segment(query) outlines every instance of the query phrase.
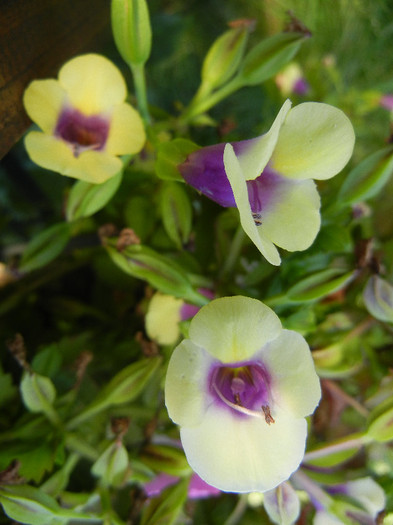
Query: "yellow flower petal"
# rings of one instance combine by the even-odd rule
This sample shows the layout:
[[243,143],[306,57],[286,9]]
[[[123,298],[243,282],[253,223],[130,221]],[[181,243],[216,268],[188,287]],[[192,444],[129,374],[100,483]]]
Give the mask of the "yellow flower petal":
[[113,177],[123,169],[123,163],[119,158],[100,151],[86,151],[80,155],[64,174],[77,179],[84,180],[91,183],[100,184]]
[[120,72],[112,62],[103,56],[94,54],[87,54],[75,58],[67,62],[61,69],[59,73],[59,82],[68,94],[71,105],[87,115],[103,113],[111,110],[113,106],[122,103],[125,99],[127,91],[125,82]]
[[66,100],[67,96],[64,90],[60,85],[58,81],[51,79],[45,80],[36,80],[30,83],[24,94],[23,101],[26,111],[33,122],[35,122],[44,132],[51,133],[54,131],[60,111]]
[[280,265],[281,261],[278,251],[270,239],[263,235],[263,228],[256,226],[253,218],[248,196],[248,192],[245,178],[242,169],[231,145],[227,144],[224,151],[224,160],[225,170],[233,192],[235,200],[240,216],[241,225],[245,232],[267,260],[269,262],[274,265]]
[[174,344],[179,338],[180,334],[180,330],[178,325],[180,321],[180,309],[183,304],[183,300],[174,297],[169,295],[165,295],[158,292],[151,299],[145,319],[145,326],[148,336],[160,344],[165,345]]
[[239,492],[268,491],[287,479],[298,467],[304,455],[307,426],[306,420],[293,418],[284,413],[274,414],[275,423],[268,425],[263,418],[252,417],[240,419],[227,410],[215,405],[210,405],[201,424],[194,427],[183,426],[180,431],[182,443],[189,464],[202,479],[211,485],[224,491]]
[[320,227],[320,198],[315,184],[312,180],[298,181],[287,180],[283,179],[283,183],[277,185],[274,192],[273,202],[264,209],[261,213],[262,225],[258,227],[268,239],[278,246],[290,251],[305,250],[311,245],[319,231]]
[[271,167],[286,177],[297,179],[328,179],[340,172],[350,159],[353,150],[355,138],[352,124],[342,111],[332,106],[326,104],[310,102],[301,104],[293,108],[288,114],[281,128],[276,146],[273,153]]
[[45,135],[44,133],[33,131],[28,134],[25,139],[25,146],[28,153],[33,162],[47,169],[52,170],[67,176],[93,183],[100,183],[104,182],[118,173],[122,168],[122,164],[121,160],[103,152],[93,151],[87,151],[83,153],[78,157],[74,157],[72,150],[66,143],[50,135]]
[[104,149],[109,153],[116,155],[130,154],[139,152],[142,148],[146,139],[144,128],[142,120],[137,111],[128,104],[122,103],[114,108],[111,118],[111,123],[108,138]]
[[189,332],[190,339],[196,344],[224,363],[232,363],[246,361],[250,359],[264,344],[278,336],[282,329],[280,321],[274,312],[260,301],[248,297],[235,296],[216,299],[201,309],[192,320]]

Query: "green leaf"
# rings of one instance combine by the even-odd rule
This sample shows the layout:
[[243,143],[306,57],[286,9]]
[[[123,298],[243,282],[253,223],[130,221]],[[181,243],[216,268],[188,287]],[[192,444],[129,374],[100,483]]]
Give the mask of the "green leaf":
[[67,223],[61,223],[50,227],[42,232],[32,239],[23,253],[19,267],[20,271],[27,272],[43,267],[56,258],[63,250],[69,241],[71,234],[71,226]]
[[177,449],[170,446],[150,444],[144,447],[142,452],[141,459],[145,465],[157,472],[164,472],[171,475],[183,477],[192,473],[192,471],[187,461],[182,449]]
[[136,398],[142,391],[152,376],[156,371],[161,362],[161,357],[151,357],[153,358],[143,359],[126,367],[113,378],[100,392],[92,404],[68,423],[68,428],[75,428],[82,422],[111,406],[130,402]]
[[109,255],[115,264],[120,267],[123,271],[134,277],[145,280],[151,285],[163,293],[179,297],[201,306],[207,303],[207,299],[192,288],[189,278],[182,268],[172,260],[164,256],[145,246],[139,245],[131,245],[120,252],[112,246],[106,246]]
[[334,268],[328,268],[328,269],[317,272],[308,276],[290,288],[287,293],[287,297],[292,301],[297,302],[315,301],[334,293],[346,286],[352,281],[356,274],[356,271],[352,271],[344,273],[342,269]]
[[35,355],[33,359],[31,364],[33,371],[44,376],[53,377],[59,370],[61,366],[63,359],[62,355],[57,344],[53,344],[45,348]]
[[370,412],[368,426],[368,436],[379,442],[384,442],[393,440],[393,396],[391,396],[387,399],[386,399]]
[[82,218],[89,217],[103,208],[112,198],[117,191],[121,183],[123,174],[121,172],[102,184],[93,184],[83,181],[77,181],[71,189],[68,197],[66,209],[66,217],[69,222]]
[[6,405],[17,393],[17,387],[13,383],[11,374],[4,373],[0,364],[0,407]]
[[0,501],[3,506],[5,513],[12,519],[24,524],[31,525],[49,525],[56,516],[57,511],[61,509],[56,501],[51,497],[38,489],[27,485],[4,485],[0,487]]
[[281,33],[265,39],[250,50],[244,59],[237,78],[242,85],[254,85],[262,83],[276,74],[292,59],[299,49],[305,38],[303,33],[287,32],[289,33]]
[[151,498],[148,504],[143,511],[141,521],[141,525],[171,525],[175,523],[187,498],[188,485],[189,481],[186,479],[164,490],[158,498]]
[[179,249],[187,242],[191,230],[192,214],[192,208],[187,194],[181,185],[176,183],[166,183],[161,193],[161,210],[163,223],[166,231],[171,240],[173,240]]
[[383,149],[367,157],[350,172],[344,182],[339,192],[337,203],[352,204],[369,199],[377,195],[388,181],[393,172],[393,145]]
[[178,138],[169,142],[165,142],[159,145],[157,151],[157,159],[155,165],[155,169],[156,173],[160,179],[185,182],[184,181],[177,168],[177,166],[185,161],[190,153],[199,149],[199,146],[186,139]]

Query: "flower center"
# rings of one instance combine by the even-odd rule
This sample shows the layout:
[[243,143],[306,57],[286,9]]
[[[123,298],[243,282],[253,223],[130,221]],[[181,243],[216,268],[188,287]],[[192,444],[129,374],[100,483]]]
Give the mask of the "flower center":
[[67,107],[63,109],[57,122],[54,134],[71,145],[75,157],[78,157],[83,151],[90,150],[99,150],[103,149],[107,139],[109,131],[109,121],[100,115],[93,115],[87,116],[76,109]]
[[221,405],[227,407],[236,414],[264,418],[269,425],[274,422],[269,406],[270,390],[269,384],[270,380],[269,374],[259,362],[236,367],[226,366],[215,366],[212,370],[209,377],[209,389],[216,402]]

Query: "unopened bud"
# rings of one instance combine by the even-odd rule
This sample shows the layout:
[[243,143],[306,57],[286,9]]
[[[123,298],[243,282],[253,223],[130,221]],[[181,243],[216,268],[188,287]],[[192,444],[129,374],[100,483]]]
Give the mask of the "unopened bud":
[[272,490],[268,491],[264,494],[264,506],[267,513],[272,521],[273,522],[279,525],[292,525],[298,518],[300,511],[300,503],[296,492],[289,483],[285,482]]
[[100,478],[105,485],[112,486],[119,486],[124,482],[129,466],[129,460],[127,451],[123,444],[120,441],[116,440],[116,442],[112,443],[103,453],[94,464],[91,470],[93,475]]
[[130,65],[140,65],[145,63],[149,57],[151,49],[152,34],[151,30],[149,13],[146,0],[112,0],[111,9],[112,30],[115,42],[119,52],[123,59]]
[[208,86],[209,91],[213,90],[227,82],[237,71],[244,54],[245,48],[250,30],[255,26],[251,21],[243,21],[243,23],[232,28],[219,37],[213,44],[209,50],[205,58],[202,69],[202,84]]
[[372,316],[381,321],[393,323],[393,286],[375,274],[369,280],[364,290],[363,295],[364,302],[367,309]]

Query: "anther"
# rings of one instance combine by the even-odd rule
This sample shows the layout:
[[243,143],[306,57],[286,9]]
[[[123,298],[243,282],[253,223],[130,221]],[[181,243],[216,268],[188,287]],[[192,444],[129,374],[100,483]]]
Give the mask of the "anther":
[[273,423],[275,423],[275,421],[271,414],[269,405],[262,405],[262,407],[261,407],[264,414],[266,423],[269,425]]
[[257,227],[262,225],[261,214],[259,213],[252,213],[252,216]]

